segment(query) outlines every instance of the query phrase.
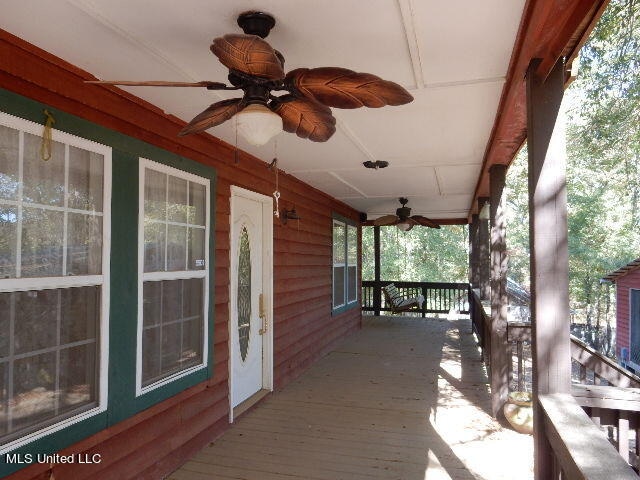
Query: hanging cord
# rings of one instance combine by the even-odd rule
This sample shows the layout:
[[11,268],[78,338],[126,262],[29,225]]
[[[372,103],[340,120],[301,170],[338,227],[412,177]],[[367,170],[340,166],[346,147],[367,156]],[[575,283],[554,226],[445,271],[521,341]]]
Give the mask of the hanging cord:
[[40,150],[40,155],[42,160],[47,161],[51,158],[52,154],[52,127],[55,122],[55,119],[49,111],[45,109],[44,113],[46,117],[42,136],[42,140]]
[[274,141],[274,158],[268,168],[275,169],[275,191],[273,192],[273,196],[275,200],[275,204],[274,215],[276,218],[280,218],[279,205],[280,194],[279,189],[279,173],[277,155],[277,138]]

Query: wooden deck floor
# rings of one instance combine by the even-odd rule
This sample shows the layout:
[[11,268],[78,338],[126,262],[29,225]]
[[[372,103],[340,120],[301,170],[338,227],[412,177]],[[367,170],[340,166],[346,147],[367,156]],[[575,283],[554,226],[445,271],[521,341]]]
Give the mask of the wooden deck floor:
[[469,320],[446,320],[399,317],[365,317],[365,328],[347,339],[300,378],[267,398],[259,405],[238,419],[233,427],[214,443],[204,449],[169,477],[173,480],[247,479],[264,480],[357,480],[380,479],[416,480],[527,480],[532,478],[532,438],[503,428],[490,418],[487,379],[471,334]]

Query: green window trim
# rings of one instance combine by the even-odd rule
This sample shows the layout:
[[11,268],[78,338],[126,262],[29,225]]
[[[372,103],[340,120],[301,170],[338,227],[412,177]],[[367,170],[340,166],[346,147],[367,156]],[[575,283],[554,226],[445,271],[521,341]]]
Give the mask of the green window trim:
[[[214,368],[214,290],[209,288],[208,316],[206,336],[209,342],[207,367],[136,397],[136,374],[138,254],[138,180],[139,158],[143,157],[179,170],[206,178],[210,181],[210,218],[215,220],[216,174],[214,169],[200,163],[177,155],[152,145],[9,91],[0,89],[0,111],[42,124],[44,120],[44,108],[52,112],[57,130],[109,146],[112,150],[111,256],[110,269],[108,392],[107,410],[37,439],[9,452],[23,458],[27,454],[52,454],[93,435],[210,378]],[[212,221],[209,233],[209,285],[214,285],[215,259],[215,226]],[[0,459],[0,478],[13,473],[30,464],[27,463],[8,463],[5,454]]]

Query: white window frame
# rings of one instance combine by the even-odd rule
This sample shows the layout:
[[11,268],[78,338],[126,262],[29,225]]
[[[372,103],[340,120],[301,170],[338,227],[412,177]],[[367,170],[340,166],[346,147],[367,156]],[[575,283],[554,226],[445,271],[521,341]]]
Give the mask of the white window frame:
[[[632,328],[633,330],[632,317],[633,312],[632,309],[632,292],[638,292],[638,295],[640,295],[640,289],[628,288],[628,307],[629,317],[628,315],[629,327],[628,341],[629,349],[629,359],[626,363],[627,365],[632,367],[636,372],[640,371],[640,365],[636,364],[632,359],[632,353],[633,349],[632,340]],[[640,349],[640,346],[636,347]]]
[[[101,296],[100,317],[98,329],[99,354],[97,358],[98,377],[97,382],[98,391],[97,406],[81,413],[60,421],[0,446],[0,456],[29,443],[101,413],[107,410],[108,392],[110,268],[110,264],[112,160],[112,149],[102,144],[57,130],[52,128],[51,137],[53,141],[65,144],[65,165],[69,163],[69,147],[75,147],[103,155],[103,205],[102,212],[93,212],[94,215],[102,216],[102,275],[88,275],[0,279],[0,293],[34,290],[63,289],[74,287],[101,286]],[[0,111],[0,124],[19,131],[19,198],[17,202],[3,200],[1,204],[8,205],[15,204],[19,210],[18,217],[21,218],[24,133],[42,136],[43,125],[14,116]],[[53,207],[51,210],[74,212],[74,209],[66,207]],[[63,255],[63,275],[66,270],[66,255]],[[66,241],[66,222],[64,228],[64,241]],[[16,263],[20,263],[21,259],[17,254]],[[69,179],[65,172],[65,183]]]
[[[349,228],[356,228],[356,239],[357,237],[357,227],[347,222],[334,217],[332,220],[332,231],[331,229],[332,240],[332,311],[335,311],[357,303],[358,301],[357,274],[358,261],[357,258],[354,265],[349,264],[348,251],[348,236]],[[342,245],[344,253],[344,263],[335,263],[335,248],[333,234],[335,226],[340,226],[344,228],[344,244]],[[335,267],[344,267],[344,286],[343,290],[344,300],[340,305],[335,305],[335,290],[334,286],[335,280]],[[356,294],[354,300],[349,301],[348,271],[351,266],[356,266]]]
[[[345,287],[345,298],[348,306],[358,302],[358,257],[357,253],[358,237],[358,228],[354,225],[347,223],[346,226],[346,254],[345,258],[346,262],[345,277],[346,286]],[[349,264],[349,233],[350,229],[355,229],[356,247],[356,259],[354,264]],[[349,286],[349,268],[354,266],[356,270],[355,285],[355,296],[353,300],[349,300],[350,293]]]
[[[136,397],[140,396],[200,370],[207,368],[209,353],[209,289],[210,264],[209,251],[210,225],[210,180],[206,178],[181,170],[144,158],[139,158],[139,165],[138,250],[138,312],[136,362]],[[201,270],[170,271],[164,272],[144,272],[144,202],[145,172],[146,168],[173,176],[205,186],[205,268]],[[204,284],[202,325],[203,337],[202,363],[187,368],[146,386],[142,387],[142,355],[143,319],[143,286],[145,281],[177,280],[178,279],[204,278]]]

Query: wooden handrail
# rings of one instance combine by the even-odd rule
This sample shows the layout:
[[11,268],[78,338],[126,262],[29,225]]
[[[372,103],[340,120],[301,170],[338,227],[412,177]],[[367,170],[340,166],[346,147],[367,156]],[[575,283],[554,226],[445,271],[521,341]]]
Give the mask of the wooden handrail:
[[589,370],[591,370],[600,377],[606,380],[612,385],[619,387],[629,387],[640,388],[640,378],[629,371],[611,359],[601,354],[581,340],[571,335],[571,357]]
[[[618,364],[613,360],[598,352],[583,341],[572,335],[571,336],[571,357],[586,370],[593,371],[597,377],[605,380],[610,384],[614,386],[640,388],[640,378]],[[514,323],[508,323],[508,342],[516,342],[531,341],[531,324],[522,322]]]
[[555,457],[563,473],[562,479],[575,480],[638,480],[638,476],[618,453],[570,394],[549,394],[538,397],[544,417],[545,433]]

